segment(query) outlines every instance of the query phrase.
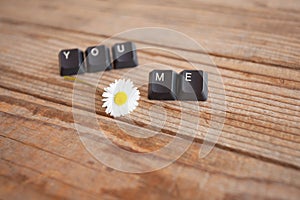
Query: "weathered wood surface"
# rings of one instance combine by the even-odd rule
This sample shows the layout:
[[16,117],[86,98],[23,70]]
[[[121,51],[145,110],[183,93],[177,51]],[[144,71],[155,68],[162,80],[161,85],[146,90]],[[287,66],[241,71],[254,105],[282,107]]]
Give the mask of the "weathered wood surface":
[[[17,1],[0,1],[0,117],[1,123],[0,138],[0,191],[0,199],[41,198],[50,199],[59,198],[82,199],[133,199],[245,199],[249,198],[270,199],[299,199],[300,193],[300,47],[300,1],[223,1],[219,0],[205,1],[167,1],[163,3],[158,1]],[[190,149],[176,162],[161,170],[144,174],[126,174],[106,167],[90,155],[82,144],[75,130],[72,112],[72,97],[73,83],[64,80],[58,76],[57,54],[60,49],[78,47],[82,49],[98,43],[116,33],[132,28],[147,26],[160,26],[177,30],[190,36],[204,45],[218,67],[223,79],[226,92],[227,110],[218,110],[227,114],[222,133],[213,151],[203,159],[198,159],[198,153],[208,127],[212,111],[210,101],[203,103],[203,112],[191,114],[200,118],[201,130]],[[173,136],[180,119],[175,117],[166,122],[164,130],[165,138],[159,139],[144,140],[126,136],[116,129],[106,128],[106,132],[114,142],[126,149],[141,152],[149,152],[168,142]],[[165,52],[142,50],[138,54],[141,65],[153,62],[172,66],[179,71],[188,67],[184,61]],[[156,103],[146,99],[147,85],[140,88],[142,96],[141,104],[131,117],[141,126],[149,123],[148,108]],[[193,61],[202,65],[204,70],[210,72],[211,78],[215,76],[212,66],[203,60],[203,52],[196,52],[188,48],[181,51],[192,56]],[[121,76],[129,70],[111,70],[108,76],[102,76],[100,91],[116,78]],[[115,123],[113,119],[105,115],[98,98],[96,104],[98,119],[107,127]],[[165,109],[174,116],[178,115],[179,105],[175,102],[161,102]],[[131,77],[142,83],[146,68],[136,68],[136,73]],[[209,85],[212,95],[220,95],[220,85],[212,80]],[[119,41],[133,39],[139,47],[148,42],[140,38],[119,38]],[[83,96],[76,106],[85,114],[85,103],[87,99]],[[175,47],[157,43],[152,46],[171,50]],[[119,119],[124,126],[132,129],[136,127],[125,120]],[[83,78],[89,80],[97,78],[97,74],[87,74]],[[193,127],[185,127],[187,137]],[[151,125],[147,131],[154,132],[156,127]],[[80,89],[84,92],[90,89],[83,85]],[[217,103],[221,104],[221,99],[216,98]]]

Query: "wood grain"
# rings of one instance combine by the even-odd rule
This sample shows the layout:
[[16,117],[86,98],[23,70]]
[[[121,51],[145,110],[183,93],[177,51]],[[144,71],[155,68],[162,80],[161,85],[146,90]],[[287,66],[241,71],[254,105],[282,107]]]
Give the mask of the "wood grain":
[[[182,2],[178,1],[117,1],[13,1],[0,2],[0,117],[1,121],[0,140],[0,183],[0,198],[7,199],[66,199],[136,199],[298,199],[300,195],[300,59],[300,11],[300,2],[290,0],[283,4],[280,0],[262,2],[253,0],[245,2],[236,0],[224,2],[219,0]],[[201,113],[183,107],[177,102],[164,102],[148,101],[147,94],[146,72],[156,67],[152,63],[172,66],[177,72],[191,67],[180,57],[165,51],[143,49],[138,51],[140,66],[134,69],[134,73],[129,73],[133,69],[113,70],[103,74],[99,87],[100,91],[115,79],[125,75],[141,85],[140,89],[142,97],[138,109],[129,116],[134,123],[125,118],[113,119],[105,115],[100,98],[95,99],[97,118],[108,137],[116,144],[129,151],[138,152],[150,152],[162,147],[175,137],[189,138],[194,129],[193,119],[199,118],[200,128],[192,145],[181,158],[164,169],[146,174],[132,174],[122,173],[107,167],[90,155],[81,142],[75,130],[72,112],[72,106],[76,108],[83,116],[90,112],[88,106],[91,88],[82,84],[78,88],[83,95],[72,105],[73,83],[63,80],[58,74],[57,54],[60,49],[71,48],[84,48],[97,44],[114,34],[127,29],[147,26],[160,26],[174,29],[183,32],[201,43],[217,66],[222,78],[226,93],[226,110],[222,105],[222,85],[217,80],[218,74],[213,66],[205,59],[206,52],[188,48],[182,49],[172,44],[165,44],[160,41],[145,41],[143,37],[129,38],[116,38],[106,45],[112,46],[115,42],[131,40],[139,47],[150,46],[171,51],[175,49],[183,55],[187,55],[210,74],[209,90],[210,99],[201,104],[202,109]],[[154,105],[161,105],[168,114],[174,117],[167,119],[162,131],[162,136],[145,139],[132,137],[113,127],[118,123],[132,132],[140,130],[153,134],[160,129],[159,125],[150,123],[149,110]],[[199,150],[212,121],[218,124],[223,123],[219,118],[211,119],[214,111],[226,115],[222,132],[213,151],[203,159],[198,158]],[[185,120],[184,132],[176,135],[179,124],[182,107],[191,114],[191,118]],[[99,73],[80,76],[85,81],[97,81]],[[217,105],[212,110],[212,103]],[[157,120],[164,120],[158,115]],[[165,159],[163,155],[157,159]]]

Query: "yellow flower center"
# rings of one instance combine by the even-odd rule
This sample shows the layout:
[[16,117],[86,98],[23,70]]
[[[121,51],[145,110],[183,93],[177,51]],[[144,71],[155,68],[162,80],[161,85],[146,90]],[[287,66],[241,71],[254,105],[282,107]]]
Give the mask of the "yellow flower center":
[[124,92],[117,92],[114,98],[115,105],[116,103],[119,107],[120,106],[126,103],[128,98],[127,94]]

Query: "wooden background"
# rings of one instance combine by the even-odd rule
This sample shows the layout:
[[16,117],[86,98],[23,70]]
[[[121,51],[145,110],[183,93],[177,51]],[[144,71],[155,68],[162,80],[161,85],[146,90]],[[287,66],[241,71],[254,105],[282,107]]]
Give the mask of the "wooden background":
[[[22,1],[13,0],[5,1],[1,0],[0,5],[0,194],[0,199],[300,199],[300,29],[300,0],[241,0],[161,1],[157,0],[127,1],[32,0]],[[193,144],[181,158],[166,168],[153,172],[141,174],[122,173],[107,167],[95,159],[86,149],[81,142],[74,127],[72,111],[72,95],[73,83],[63,80],[58,73],[58,51],[67,48],[84,48],[94,45],[115,34],[127,29],[154,26],[169,28],[182,32],[193,38],[205,47],[222,75],[226,92],[227,110],[220,110],[227,113],[223,131],[213,151],[205,158],[199,159],[198,154],[211,118],[211,101],[203,103],[203,112],[194,114],[199,117],[203,132],[199,133]],[[104,127],[106,134],[116,143],[129,151],[142,152],[150,152],[171,139],[178,124],[178,103],[165,102],[161,104],[169,113],[174,115],[163,130],[164,138],[145,140],[130,137],[109,126],[116,122],[105,114],[97,100],[97,117]],[[148,108],[158,102],[146,100],[147,87],[141,87],[142,98],[138,109],[131,115],[136,124],[130,124],[126,120],[116,119],[131,129],[149,123]],[[151,62],[172,65],[180,71],[186,67],[183,61],[161,52],[140,51],[138,55],[141,65]],[[201,59],[203,54],[188,48],[181,50],[186,53],[195,53],[194,61],[202,65],[205,70],[209,71],[213,68]],[[121,76],[126,70],[110,71],[103,79],[102,89],[116,78]],[[209,87],[211,95],[218,95],[218,86],[211,81]],[[145,73],[142,68],[137,67],[136,77]],[[138,47],[144,43],[141,37],[135,40]],[[85,112],[83,96],[82,105],[77,105],[80,111]],[[95,74],[84,75],[85,79],[95,78]],[[165,44],[152,44],[156,46],[162,45],[167,49],[174,48]],[[156,126],[150,126],[147,131],[154,132]],[[83,85],[82,91],[90,89]],[[129,38],[120,38],[124,41]]]

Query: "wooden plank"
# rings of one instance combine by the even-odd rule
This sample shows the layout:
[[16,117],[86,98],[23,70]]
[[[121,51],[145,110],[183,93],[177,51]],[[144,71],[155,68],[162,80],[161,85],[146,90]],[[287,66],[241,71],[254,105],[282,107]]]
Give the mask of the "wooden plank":
[[[228,198],[270,198],[297,199],[300,193],[299,174],[298,170],[265,161],[235,152],[216,147],[211,153],[209,157],[199,160],[197,156],[199,145],[195,143],[180,159],[168,167],[158,171],[144,174],[127,174],[109,169],[101,164],[85,151],[73,127],[72,116],[72,111],[70,107],[35,98],[31,96],[9,91],[1,88],[1,100],[0,113],[2,121],[1,132],[1,168],[1,181],[6,181],[6,185],[12,185],[6,195],[26,190],[25,194],[29,197],[51,198],[62,198],[71,197],[76,199],[91,198],[101,195],[111,199],[120,198],[130,199],[138,195],[141,199],[172,198],[209,198],[213,199]],[[128,144],[138,150],[146,146],[140,146],[134,140],[130,141],[125,137],[118,141],[121,146]],[[19,176],[23,186],[13,186]],[[98,116],[104,121],[109,123],[109,118]],[[4,97],[11,99],[10,103],[3,101]],[[235,160],[235,162],[228,162],[228,160]],[[152,145],[159,141],[154,140]],[[34,155],[34,160],[30,159]]]
[[[299,24],[300,17],[298,12],[290,12],[289,8],[299,12],[300,8],[300,4],[295,2],[288,4],[288,10],[280,9],[279,5],[280,1],[263,3],[257,3],[253,1],[244,5],[244,1],[234,1],[230,3],[224,4],[217,1],[211,3],[196,1],[191,1],[189,6],[182,7],[182,3],[177,3],[173,6],[162,6],[158,3],[156,4],[145,2],[134,1],[113,3],[104,1],[100,2],[91,1],[80,2],[82,1],[36,1],[32,0],[21,2],[5,1],[1,2],[0,11],[2,18],[15,19],[21,19],[24,21],[31,22],[78,31],[78,30],[91,33],[100,33],[108,36],[132,28],[150,26],[158,26],[172,28],[185,33],[202,43],[209,53],[219,56],[244,60],[276,66],[283,66],[289,68],[295,69],[299,68],[300,62],[298,58],[299,52],[299,33],[300,29]],[[22,12],[15,12],[15,3],[23,8]]]
[[[221,68],[221,73],[225,76],[224,81],[226,87],[228,107],[227,118],[222,134],[218,142],[218,144],[278,162],[282,162],[299,168],[299,128],[300,124],[299,107],[299,91],[283,86],[285,88],[278,90],[280,82],[272,81],[272,84],[264,82],[264,79],[267,75],[268,71],[262,71],[263,77],[255,77],[262,82],[254,80],[247,81],[249,72],[240,73],[239,80],[230,69]],[[57,34],[60,30],[45,29],[45,27],[35,27],[35,34],[40,36],[38,37],[34,36],[34,42],[32,38],[31,28],[21,24],[15,25],[3,23],[4,32],[14,33],[7,35],[3,34],[2,44],[3,48],[8,47],[6,41],[14,41],[15,44],[20,43],[22,48],[14,45],[3,53],[1,63],[5,63],[1,68],[6,72],[1,74],[0,84],[3,87],[27,93],[48,100],[71,106],[72,96],[72,84],[61,79],[57,74],[57,61],[56,59],[58,50],[69,44],[78,43],[78,36],[82,43],[78,46],[88,46],[93,44],[93,38],[80,34],[60,31],[61,33]],[[147,110],[153,103],[142,97],[141,107],[132,115],[133,119],[142,124],[149,124],[149,119],[147,115]],[[141,64],[152,62],[176,64],[172,59],[162,54],[156,56],[148,55],[148,52],[143,51],[138,53]],[[205,108],[200,120],[202,129],[198,138],[203,140],[209,124],[205,121],[209,119],[212,111],[209,103],[204,103]],[[126,70],[119,71],[115,70],[107,73],[111,76],[103,76],[101,88],[126,73]],[[137,82],[143,82],[148,75],[144,71],[137,68],[135,75],[130,77]],[[175,132],[179,118],[177,121],[168,123],[165,130],[171,133]],[[218,94],[218,84],[210,81],[210,89],[212,93]],[[168,107],[169,111],[181,109],[176,103],[171,104],[169,103],[163,107]],[[88,81],[97,79],[97,74],[90,74],[81,77]],[[189,67],[183,62],[177,61],[177,69],[183,69]],[[104,114],[101,104],[97,99],[99,114]],[[87,98],[83,97],[81,101],[80,106],[84,108]],[[147,87],[141,87],[142,96],[146,96]],[[19,56],[11,60],[11,56],[13,52],[18,52]],[[291,84],[298,88],[299,82],[291,80]],[[212,71],[210,66],[202,65],[206,71]],[[191,127],[186,127],[187,135],[192,131]],[[62,40],[59,35],[64,35],[69,41]],[[35,56],[27,54],[28,50],[35,52]],[[235,63],[236,67],[242,67],[244,63],[239,64]],[[50,59],[42,55],[52,55]],[[83,87],[82,90],[87,90],[88,95],[88,88]],[[295,76],[298,76],[299,72],[295,71]],[[95,36],[94,43],[98,42]],[[290,69],[285,69],[288,74]],[[229,64],[232,60],[226,60]],[[252,90],[256,87],[258,91]],[[275,78],[269,77],[271,80]]]
[[[268,199],[299,199],[300,193],[300,73],[299,69],[300,41],[300,2],[292,0],[243,1],[239,0],[225,1],[220,0],[180,1],[171,0],[161,1],[130,0],[125,2],[105,1],[58,1],[58,0],[0,1],[0,186],[0,199],[121,199]],[[142,174],[125,174],[109,168],[101,163],[87,151],[74,129],[73,108],[84,118],[86,128],[81,137],[92,142],[95,149],[103,143],[103,138],[97,138],[89,133],[99,128],[91,124],[89,105],[93,96],[90,86],[80,85],[77,89],[83,94],[72,106],[73,83],[63,80],[58,74],[57,52],[62,48],[85,48],[99,43],[114,34],[131,28],[157,26],[175,29],[192,37],[203,45],[218,69],[207,59],[206,52],[197,50],[192,47],[181,48],[181,41],[168,45],[160,38],[149,41],[142,36],[115,38],[106,44],[110,46],[117,42],[132,40],[140,47],[151,46],[155,50],[145,49],[138,51],[140,66],[134,69],[114,70],[103,74],[95,101],[96,117],[106,136],[120,147],[130,152],[142,153],[155,151],[175,138],[190,139],[194,129],[194,119],[199,118],[200,128],[192,145],[182,157],[167,167],[158,171]],[[174,49],[182,56],[188,56],[192,62],[209,73],[209,100],[201,103],[200,113],[176,102],[162,102],[150,101],[146,98],[148,71],[162,65],[171,66],[178,72],[192,67],[182,58],[172,53]],[[125,76],[139,85],[142,97],[138,108],[127,118],[112,119],[105,114],[100,97],[103,88],[116,79]],[[214,112],[226,116],[222,133],[213,150],[207,157],[199,160],[199,150],[212,122],[222,125],[222,118],[211,118]],[[133,134],[153,135],[161,128],[161,124],[152,124],[148,111],[156,106],[161,106],[169,116],[160,134],[147,139],[134,137],[119,130],[118,125]],[[177,135],[181,113],[189,113],[192,119],[185,119],[184,131]],[[84,81],[95,82],[99,77],[99,73],[80,76]],[[223,86],[218,79],[221,73],[226,93],[226,108],[222,107]],[[159,155],[153,158],[159,160],[168,159],[169,155]],[[131,161],[141,166],[146,164],[137,159]],[[155,121],[163,121],[164,117],[158,114]],[[116,157],[116,152],[108,151],[111,157]],[[213,128],[212,134],[216,134],[217,128]],[[166,51],[156,50],[163,47]]]

